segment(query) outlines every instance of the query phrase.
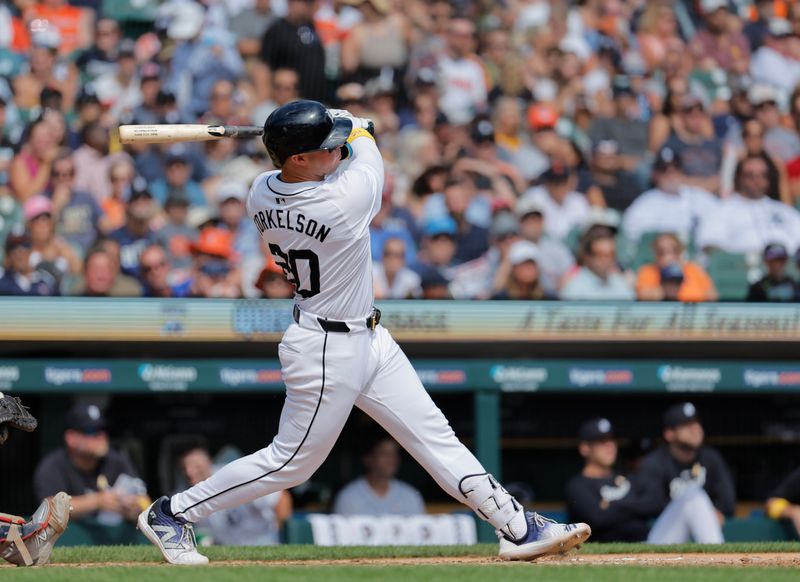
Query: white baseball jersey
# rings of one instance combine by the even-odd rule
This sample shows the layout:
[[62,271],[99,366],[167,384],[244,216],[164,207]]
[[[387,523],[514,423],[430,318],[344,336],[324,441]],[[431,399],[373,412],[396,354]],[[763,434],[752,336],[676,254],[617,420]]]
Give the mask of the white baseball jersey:
[[[510,539],[524,539],[528,530],[523,508],[491,478],[472,453],[456,437],[450,425],[425,390],[411,364],[385,327],[366,325],[373,303],[372,270],[368,226],[380,207],[383,178],[382,160],[374,142],[364,136],[352,141],[353,156],[322,182],[286,184],[278,172],[267,172],[256,179],[247,200],[247,209],[278,263],[296,285],[295,323],[289,326],[278,347],[286,395],[277,435],[269,446],[226,465],[208,479],[171,497],[170,508],[179,517],[194,522],[208,518],[211,514],[299,484],[308,479],[325,460],[355,405],[376,420],[427,470],[444,490],[470,507]],[[331,320],[347,325],[330,327]]]
[[295,286],[295,301],[302,310],[333,320],[365,318],[370,314],[373,304],[372,264],[370,250],[369,224],[380,208],[384,177],[383,162],[375,143],[369,138],[353,140],[353,157],[343,162],[336,171],[321,182],[286,183],[280,180],[280,171],[265,172],[255,179],[246,202],[247,212],[260,232],[276,262]]

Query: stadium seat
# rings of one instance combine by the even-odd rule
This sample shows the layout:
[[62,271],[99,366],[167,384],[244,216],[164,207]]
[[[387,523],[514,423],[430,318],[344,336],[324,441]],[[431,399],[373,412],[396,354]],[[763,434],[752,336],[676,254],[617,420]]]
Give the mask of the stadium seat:
[[631,258],[631,262],[630,267],[634,270],[638,271],[641,266],[654,262],[655,256],[652,247],[653,242],[660,232],[654,231],[652,232],[644,232],[638,242],[634,243],[630,243],[632,246],[630,254]]
[[708,257],[708,274],[712,279],[720,295],[720,301],[745,301],[749,284],[748,275],[750,268],[746,255],[742,254],[729,253],[721,251],[714,251]]

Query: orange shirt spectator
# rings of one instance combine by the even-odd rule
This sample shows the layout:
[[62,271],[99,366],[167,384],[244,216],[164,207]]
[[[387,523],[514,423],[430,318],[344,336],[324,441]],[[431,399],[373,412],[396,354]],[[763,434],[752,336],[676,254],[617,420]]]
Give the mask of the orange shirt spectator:
[[61,44],[58,52],[63,56],[68,55],[75,51],[90,46],[92,20],[89,12],[77,7],[71,6],[64,0],[45,0],[34,5],[30,9],[28,20],[33,19],[38,19],[47,21],[49,25],[58,29],[61,37]]
[[[677,300],[683,302],[699,302],[713,300],[716,296],[716,291],[712,280],[699,264],[692,262],[685,262],[680,265],[683,271],[683,280],[678,290]],[[647,296],[649,292],[661,293],[662,285],[659,268],[654,264],[649,264],[641,267],[638,274],[636,284],[637,298],[641,300],[654,300]]]
[[[692,302],[715,301],[718,297],[713,281],[699,264],[682,260],[683,246],[679,238],[674,233],[663,233],[654,240],[655,263],[644,265],[639,270],[636,283],[636,293],[639,300],[652,301],[675,300],[683,302]],[[662,280],[662,273],[669,274],[669,280]]]

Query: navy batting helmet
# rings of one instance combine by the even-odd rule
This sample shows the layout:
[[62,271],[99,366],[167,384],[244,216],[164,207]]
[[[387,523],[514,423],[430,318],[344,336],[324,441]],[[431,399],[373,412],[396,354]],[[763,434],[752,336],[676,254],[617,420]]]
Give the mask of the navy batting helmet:
[[352,130],[352,121],[346,118],[334,118],[321,103],[309,100],[300,100],[286,104],[274,110],[266,120],[262,139],[273,164],[280,168],[287,158],[293,155],[322,149],[331,150],[344,145]]

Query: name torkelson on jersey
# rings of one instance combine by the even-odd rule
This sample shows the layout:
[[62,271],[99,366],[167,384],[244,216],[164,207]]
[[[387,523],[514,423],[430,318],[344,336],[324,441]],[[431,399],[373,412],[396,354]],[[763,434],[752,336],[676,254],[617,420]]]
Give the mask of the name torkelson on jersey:
[[273,210],[268,209],[263,211],[257,211],[253,217],[254,224],[262,235],[266,230],[278,228],[292,230],[306,235],[323,243],[331,231],[331,227],[320,223],[313,218],[307,219],[303,213],[296,212],[294,213],[290,210],[275,209]]

